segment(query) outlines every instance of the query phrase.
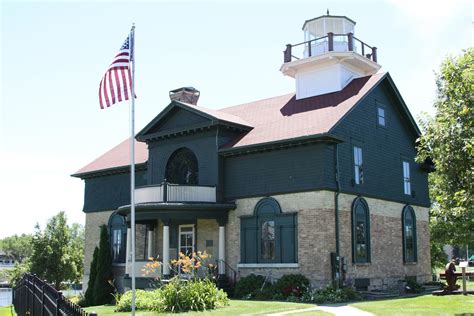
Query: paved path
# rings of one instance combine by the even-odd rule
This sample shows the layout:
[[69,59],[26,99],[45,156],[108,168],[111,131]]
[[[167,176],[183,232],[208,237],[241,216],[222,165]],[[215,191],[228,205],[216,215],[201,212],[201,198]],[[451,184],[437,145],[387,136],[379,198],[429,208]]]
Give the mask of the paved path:
[[373,316],[373,314],[356,308],[345,304],[336,304],[328,306],[328,305],[317,306],[309,308],[289,311],[278,313],[270,314],[267,316],[281,316],[289,314],[294,314],[313,311],[318,311],[318,310],[330,313],[337,316]]

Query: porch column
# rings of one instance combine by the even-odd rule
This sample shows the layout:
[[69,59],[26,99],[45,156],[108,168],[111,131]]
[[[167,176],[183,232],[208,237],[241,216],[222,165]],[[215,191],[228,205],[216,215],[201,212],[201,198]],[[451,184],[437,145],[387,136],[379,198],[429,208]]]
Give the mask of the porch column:
[[125,274],[129,274],[130,276],[131,271],[129,265],[129,264],[131,260],[131,229],[129,226],[127,229],[126,249],[126,257]]
[[167,221],[163,221],[164,224],[163,229],[163,271],[163,276],[164,278],[168,278],[170,274],[170,270],[169,261],[170,260],[169,255],[170,248],[169,241],[170,243],[169,236],[169,227],[170,223],[168,219]]
[[221,225],[219,227],[219,238],[218,259],[218,271],[219,275],[226,275],[224,259],[225,261],[225,226]]
[[154,230],[152,225],[149,225],[147,237],[147,259],[148,259],[153,256],[153,236]]

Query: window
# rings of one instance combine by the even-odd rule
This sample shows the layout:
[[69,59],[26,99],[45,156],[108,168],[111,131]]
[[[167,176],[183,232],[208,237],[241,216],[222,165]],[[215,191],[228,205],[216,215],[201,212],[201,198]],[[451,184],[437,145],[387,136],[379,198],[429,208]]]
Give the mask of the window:
[[261,251],[260,255],[263,260],[275,260],[275,221],[263,220],[261,226]]
[[379,107],[377,109],[377,117],[378,125],[385,127],[385,110],[383,108]]
[[264,198],[258,202],[255,208],[253,216],[241,217],[241,263],[297,263],[297,240],[296,236],[297,230],[297,217],[295,213],[283,214],[277,201],[272,198]]
[[352,207],[352,242],[353,263],[366,263],[370,262],[370,218],[368,206],[367,202],[362,198],[359,197],[354,200]]
[[182,148],[175,151],[170,157],[167,164],[166,168],[165,177],[168,182],[175,184],[198,184],[198,162],[196,157],[190,149],[186,148]]
[[126,249],[127,225],[126,222],[125,217],[121,216],[116,213],[113,213],[109,220],[109,232],[110,236],[109,236],[112,253],[112,263],[125,263],[126,253],[125,255]]
[[363,169],[362,150],[360,147],[354,146],[354,178],[355,184],[363,184],[364,180]]
[[403,172],[404,190],[404,194],[409,195],[413,194],[412,193],[411,190],[410,171],[410,165],[408,161],[404,161],[402,162],[403,168]]
[[412,207],[407,205],[404,208],[402,212],[402,226],[403,232],[402,230],[403,242],[403,259],[405,263],[413,263],[417,261],[416,224],[416,220],[415,213]]

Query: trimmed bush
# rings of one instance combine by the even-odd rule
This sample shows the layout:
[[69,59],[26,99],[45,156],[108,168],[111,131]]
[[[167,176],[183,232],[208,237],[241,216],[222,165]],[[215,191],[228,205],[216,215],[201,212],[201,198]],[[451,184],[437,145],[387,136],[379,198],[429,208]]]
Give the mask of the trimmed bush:
[[289,274],[283,276],[279,279],[277,281],[274,285],[274,290],[276,294],[280,295],[284,298],[288,298],[289,296],[293,296],[299,298],[308,291],[310,283],[308,279],[304,276],[300,274]]

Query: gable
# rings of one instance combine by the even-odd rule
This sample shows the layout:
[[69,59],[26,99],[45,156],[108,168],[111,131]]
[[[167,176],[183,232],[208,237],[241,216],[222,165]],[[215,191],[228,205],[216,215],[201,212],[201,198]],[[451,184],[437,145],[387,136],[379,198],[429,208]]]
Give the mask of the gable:
[[173,101],[161,112],[144,128],[137,134],[137,139],[141,141],[145,141],[150,139],[163,137],[184,132],[193,132],[213,126],[222,125],[236,130],[245,131],[251,130],[252,126],[242,119],[240,117],[214,110],[204,108],[194,105],[192,105],[177,101]]
[[[339,154],[341,190],[353,194],[359,194],[367,196],[375,196],[389,200],[398,201],[409,204],[429,206],[427,175],[415,162],[416,150],[415,145],[418,135],[418,129],[411,116],[393,88],[388,77],[368,93],[366,97],[341,119],[331,132],[345,141],[339,145]],[[362,149],[364,183],[360,185],[354,183],[354,145]],[[403,189],[403,180],[402,159],[410,162],[411,182],[413,195],[405,195]],[[377,108],[384,108],[385,116],[385,126],[378,125],[378,115]]]
[[168,112],[161,120],[148,131],[149,134],[164,132],[168,131],[179,130],[184,129],[190,126],[204,125],[210,123],[211,120],[202,116],[198,115],[187,110],[181,108],[175,107]]
[[[412,135],[415,139],[421,135],[421,133],[416,123],[393,81],[387,72],[382,79],[353,107],[332,126],[330,132],[337,130],[341,124],[349,124],[350,119],[346,119],[351,116],[360,116],[360,119],[364,119],[364,115],[369,115],[374,123],[376,120],[376,115],[377,105],[379,105],[383,108],[389,105],[389,111],[395,111],[400,120],[399,122],[408,133]],[[372,102],[374,109],[375,110],[367,109],[367,102]],[[360,109],[360,107],[365,107],[365,109]]]

